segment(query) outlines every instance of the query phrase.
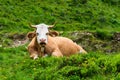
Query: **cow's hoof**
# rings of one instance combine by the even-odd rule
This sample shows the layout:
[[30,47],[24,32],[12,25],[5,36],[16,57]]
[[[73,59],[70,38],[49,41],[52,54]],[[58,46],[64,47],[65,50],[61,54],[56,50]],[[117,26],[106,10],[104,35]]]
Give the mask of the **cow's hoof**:
[[34,60],[38,58],[38,55],[31,55],[30,58],[34,59]]

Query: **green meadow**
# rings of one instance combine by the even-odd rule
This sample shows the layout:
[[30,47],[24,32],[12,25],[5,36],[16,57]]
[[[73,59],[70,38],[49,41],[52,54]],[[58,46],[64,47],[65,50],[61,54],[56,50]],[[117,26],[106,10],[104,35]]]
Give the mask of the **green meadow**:
[[[0,0],[0,80],[120,80],[120,0]],[[20,41],[25,41],[26,39],[26,34],[31,31],[35,30],[28,26],[29,23],[33,24],[37,24],[44,23],[50,25],[56,23],[54,28],[51,30],[57,30],[60,34],[60,36],[64,36],[69,38],[76,42],[84,48],[84,49],[89,53],[85,55],[83,54],[74,55],[70,57],[65,57],[57,58],[50,56],[44,58],[40,58],[36,60],[33,60],[29,58],[29,54],[27,50],[27,46],[30,42],[28,41],[22,44]]]

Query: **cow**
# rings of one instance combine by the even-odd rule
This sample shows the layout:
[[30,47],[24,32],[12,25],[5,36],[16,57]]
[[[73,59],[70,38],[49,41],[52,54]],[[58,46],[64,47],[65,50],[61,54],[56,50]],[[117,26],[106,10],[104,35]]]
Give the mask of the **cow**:
[[35,35],[35,37],[33,38],[28,46],[28,52],[30,53],[30,57],[34,59],[37,59],[40,55],[40,57],[44,57],[46,55],[50,55],[58,57],[67,56],[73,55],[74,54],[83,53],[87,53],[82,47],[78,45],[70,39],[69,38],[57,36],[55,37],[50,36],[49,32],[49,28],[51,28],[55,25],[47,25],[43,23],[36,25],[30,25],[31,27],[36,28]]

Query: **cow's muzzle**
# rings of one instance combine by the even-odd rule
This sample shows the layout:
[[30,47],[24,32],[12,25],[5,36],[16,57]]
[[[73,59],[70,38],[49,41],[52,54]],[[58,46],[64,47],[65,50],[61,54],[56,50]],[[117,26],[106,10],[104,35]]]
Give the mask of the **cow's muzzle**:
[[41,42],[40,44],[43,48],[46,44],[45,42]]

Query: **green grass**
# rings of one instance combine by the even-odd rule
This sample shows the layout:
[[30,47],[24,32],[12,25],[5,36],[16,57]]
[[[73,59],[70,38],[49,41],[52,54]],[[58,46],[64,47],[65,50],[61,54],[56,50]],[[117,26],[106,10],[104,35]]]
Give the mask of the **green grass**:
[[[120,13],[119,9],[120,7],[118,6],[119,4],[115,6],[116,5],[110,5],[101,0],[95,1],[97,0],[90,0],[92,1],[86,0],[86,2],[84,4],[83,1],[77,0],[61,0],[57,1],[51,0],[52,1],[46,0],[48,1],[38,0],[40,1],[28,0],[19,1],[7,0],[3,1],[1,0],[0,12],[0,16],[1,30],[3,30],[6,32],[10,31],[9,32],[11,33],[16,32],[22,33],[21,32],[27,33],[25,32],[32,30],[28,27],[28,23],[38,24],[41,23],[52,24],[55,22],[57,22],[56,26],[54,29],[61,31],[63,30],[64,31],[83,30],[91,30],[93,31],[100,30],[98,29],[103,30],[103,31],[107,29],[109,33],[110,32],[120,31],[120,26],[119,28],[120,22],[120,17],[119,13]],[[118,1],[119,3],[119,0]]]
[[108,55],[106,55],[102,53],[93,53],[93,52],[86,54],[88,55],[81,54],[75,55],[68,58],[68,57],[59,58],[51,57],[40,58],[36,60],[33,60],[29,58],[28,53],[25,48],[25,46],[19,46],[21,47],[13,48],[0,48],[2,52],[2,54],[0,54],[0,79],[3,80],[41,80],[78,80],[82,79],[83,80],[87,79],[92,80],[101,80],[101,79],[105,80],[110,79],[115,79],[115,80],[120,78],[120,73],[119,75],[120,70],[119,65],[120,67],[120,54]]

